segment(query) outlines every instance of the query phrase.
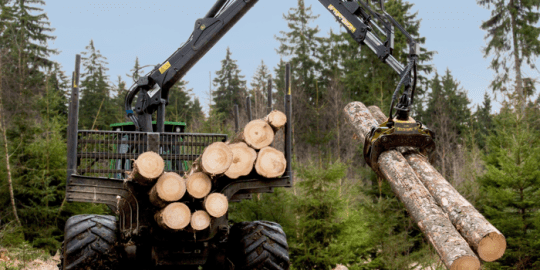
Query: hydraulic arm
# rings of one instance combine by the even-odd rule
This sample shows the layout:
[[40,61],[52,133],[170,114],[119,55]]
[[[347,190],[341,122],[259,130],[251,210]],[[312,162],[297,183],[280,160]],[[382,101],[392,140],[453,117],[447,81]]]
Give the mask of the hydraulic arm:
[[[165,110],[168,100],[169,89],[185,75],[193,65],[209,51],[220,39],[237,22],[256,4],[259,0],[218,0],[204,18],[199,19],[195,22],[194,31],[186,43],[175,52],[163,63],[157,66],[146,76],[141,77],[130,90],[125,99],[125,107],[127,115],[134,123],[138,130],[152,132],[152,114],[157,110],[157,132],[163,132],[164,128]],[[374,52],[380,60],[388,64],[401,78],[393,96],[389,121],[393,120],[392,113],[394,102],[402,85],[406,88],[396,107],[398,118],[404,120],[409,118],[409,107],[413,101],[416,82],[416,66],[419,49],[418,45],[402,26],[397,23],[384,9],[384,0],[378,0],[380,7],[378,12],[372,9],[369,4],[362,1],[319,0],[346,29],[349,34],[360,44],[364,44]],[[394,47],[394,28],[396,28],[407,37],[410,49],[408,65],[403,65],[392,55]],[[135,108],[132,108],[133,99],[138,95]]]

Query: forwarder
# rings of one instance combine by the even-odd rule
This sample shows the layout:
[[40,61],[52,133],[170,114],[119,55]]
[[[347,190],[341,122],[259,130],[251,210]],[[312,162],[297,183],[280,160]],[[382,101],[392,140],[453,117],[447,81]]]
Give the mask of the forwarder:
[[[184,133],[184,123],[165,122],[165,110],[169,97],[169,89],[183,77],[227,32],[256,4],[259,0],[218,0],[206,15],[195,22],[194,30],[187,42],[162,63],[132,86],[125,99],[125,112],[132,123],[112,124],[113,131],[100,131],[78,130],[78,95],[80,55],[76,60],[68,130],[68,151],[67,200],[71,202],[102,203],[108,205],[117,216],[91,215],[72,216],[66,224],[60,269],[137,269],[161,266],[180,266],[184,269],[238,269],[289,269],[289,258],[286,237],[280,225],[268,221],[240,222],[229,227],[227,215],[214,219],[208,228],[200,231],[187,229],[173,232],[162,229],[153,218],[157,208],[149,202],[148,187],[133,181],[124,181],[133,167],[133,161],[145,152],[152,151],[159,154],[164,161],[165,171],[184,175],[206,146],[216,142],[226,142],[227,136],[223,134],[200,134]],[[365,157],[370,165],[384,150],[401,146],[411,146],[430,151],[433,147],[433,134],[420,123],[409,118],[409,108],[413,102],[416,85],[419,44],[384,10],[384,0],[377,1],[379,6],[374,7],[362,1],[319,0],[358,43],[366,46],[398,73],[401,79],[393,95],[389,120],[383,124],[374,127],[367,137]],[[230,202],[250,198],[251,194],[270,192],[277,187],[289,187],[293,185],[291,134],[290,68],[288,70],[286,84],[289,90],[284,100],[287,123],[284,129],[285,139],[284,152],[287,164],[285,172],[281,177],[269,179],[253,174],[236,179],[220,178],[212,188],[214,192],[224,194]],[[402,64],[393,57],[395,27],[407,38],[409,47],[408,64]],[[395,107],[394,103],[402,86],[404,90]],[[181,198],[180,202],[190,205],[191,199]],[[157,118],[153,122],[152,115],[157,111]],[[393,109],[397,110],[397,115],[392,114]]]

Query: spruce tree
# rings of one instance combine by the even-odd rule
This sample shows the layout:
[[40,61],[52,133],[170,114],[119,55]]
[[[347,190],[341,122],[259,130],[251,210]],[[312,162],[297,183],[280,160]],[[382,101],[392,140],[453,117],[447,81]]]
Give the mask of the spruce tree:
[[137,81],[140,77],[140,68],[138,57],[136,57],[135,63],[133,69],[129,70],[131,71],[131,74],[125,74],[130,78],[132,78],[133,82],[137,82]]
[[[331,36],[332,42],[336,44],[336,48],[333,53],[342,67],[344,74],[342,81],[349,96],[352,100],[361,100],[366,104],[374,104],[379,106],[384,112],[388,111],[391,97],[400,79],[398,74],[386,64],[381,62],[376,55],[368,48],[364,46],[362,47],[350,37],[348,33],[344,32],[338,35]],[[405,2],[401,0],[385,1],[385,10],[399,23],[404,27],[411,36],[415,37],[416,42],[420,44],[425,44],[425,37],[420,36],[420,21],[417,17],[418,13],[410,13],[414,6],[412,3]],[[432,71],[432,66],[425,64],[433,58],[434,52],[421,47],[419,57],[418,74],[419,81],[415,96],[421,95],[425,90],[421,87],[427,79],[424,75]],[[395,46],[393,55],[400,63],[408,63],[408,45],[406,37],[396,30],[395,41]],[[415,98],[416,102],[420,102]]]
[[[487,57],[493,55],[490,68],[496,71],[497,75],[491,84],[492,90],[505,92],[508,89],[514,89],[514,87],[507,84],[512,81],[510,77],[514,74],[515,96],[519,97],[520,109],[524,112],[528,95],[525,90],[527,86],[525,81],[531,79],[522,77],[525,75],[522,69],[526,65],[532,68],[536,68],[536,63],[535,59],[540,55],[540,26],[537,25],[540,18],[540,0],[477,0],[478,5],[491,9],[491,17],[482,23],[481,28],[487,31],[486,37],[488,44],[484,49],[484,56]],[[515,69],[512,74],[511,68]]]
[[474,115],[474,133],[476,141],[480,149],[485,149],[487,136],[490,134],[493,128],[493,117],[491,114],[492,105],[491,107],[491,98],[487,92],[484,95],[484,99],[482,105],[477,107],[477,109]]
[[108,69],[106,59],[94,45],[93,40],[91,40],[89,45],[85,47],[87,51],[82,53],[83,57],[82,64],[84,71],[81,75],[81,80],[80,85],[81,89],[80,114],[79,125],[85,129],[92,129],[105,130],[109,129],[109,125],[114,122],[114,117],[112,101],[110,93],[110,87],[108,83],[108,76],[105,74]]
[[192,113],[191,100],[189,95],[192,89],[187,89],[186,86],[187,82],[182,80],[178,82],[174,86],[170,88],[169,93],[169,103],[166,109],[166,117],[168,121],[184,122],[189,125],[192,120]]
[[254,119],[262,118],[266,114],[267,102],[267,94],[268,80],[271,76],[269,72],[268,68],[261,59],[261,63],[258,67],[252,80],[251,84],[251,88],[249,92],[252,102],[252,113]]
[[229,119],[233,119],[234,115],[234,105],[237,104],[240,108],[244,108],[244,101],[247,94],[246,86],[246,82],[243,75],[240,75],[241,70],[237,66],[236,61],[231,58],[232,53],[228,47],[227,49],[226,56],[224,60],[221,61],[222,65],[221,69],[215,73],[217,76],[214,80],[214,86],[218,88],[212,92],[212,95],[214,103],[211,108],[216,115],[221,115],[222,120]]
[[479,207],[491,223],[505,235],[507,242],[507,249],[504,256],[495,263],[486,263],[489,269],[540,269],[540,243],[539,239],[540,231],[540,219],[538,213],[540,206],[540,152],[540,134],[530,126],[535,117],[522,117],[520,103],[516,102],[517,106],[513,108],[503,107],[500,114],[495,119],[493,134],[488,137],[488,153],[484,158],[487,171],[479,180],[481,191]]

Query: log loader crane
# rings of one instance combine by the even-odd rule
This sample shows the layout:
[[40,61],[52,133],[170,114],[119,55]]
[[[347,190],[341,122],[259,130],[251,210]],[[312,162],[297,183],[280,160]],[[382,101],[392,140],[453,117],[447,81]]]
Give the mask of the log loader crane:
[[[127,172],[133,168],[133,160],[144,152],[151,151],[159,154],[165,162],[165,171],[186,174],[187,162],[194,161],[210,143],[228,139],[224,134],[192,134],[184,132],[182,123],[165,122],[165,107],[168,103],[169,89],[183,77],[243,16],[256,4],[259,0],[218,0],[205,16],[195,22],[194,29],[187,42],[145,76],[140,77],[125,96],[125,112],[132,123],[114,125],[114,131],[100,131],[78,130],[78,93],[80,56],[77,57],[70,106],[68,137],[67,201],[99,203],[107,204],[117,216],[91,215],[73,216],[66,222],[60,269],[135,269],[182,265],[183,269],[240,269],[289,269],[289,258],[286,238],[280,224],[264,221],[242,222],[229,227],[227,215],[213,220],[210,227],[201,231],[185,230],[174,232],[163,230],[157,225],[153,217],[155,207],[148,202],[148,189],[134,182],[124,181]],[[414,99],[419,49],[418,43],[384,8],[384,0],[379,0],[376,8],[363,1],[319,0],[346,30],[357,43],[365,45],[394,70],[401,78],[393,96],[389,119],[382,125],[373,127],[367,138],[365,158],[375,170],[378,155],[387,149],[402,146],[412,146],[432,150],[433,136],[429,130],[409,117],[409,108]],[[270,192],[277,187],[290,187],[294,184],[291,163],[291,90],[285,97],[285,113],[288,119],[284,132],[287,167],[283,177],[268,179],[253,175],[235,179],[220,179],[212,189],[226,196],[229,201],[249,199],[252,193]],[[408,62],[405,66],[393,57],[395,27],[407,38],[409,46]],[[404,90],[395,107],[394,103],[402,86]],[[290,90],[290,70],[288,68],[286,85]],[[158,116],[153,123],[152,116],[156,111]]]

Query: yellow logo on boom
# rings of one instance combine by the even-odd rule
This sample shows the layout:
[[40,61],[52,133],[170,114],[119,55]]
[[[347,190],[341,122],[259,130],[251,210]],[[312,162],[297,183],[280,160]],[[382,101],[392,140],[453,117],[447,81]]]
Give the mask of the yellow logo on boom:
[[171,64],[167,61],[166,63],[162,65],[159,69],[160,73],[162,74],[171,67]]
[[339,12],[333,5],[329,5],[328,9],[334,13],[334,15],[340,19],[343,25],[345,25],[353,34],[356,30],[356,28]]

